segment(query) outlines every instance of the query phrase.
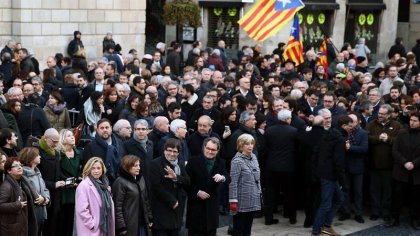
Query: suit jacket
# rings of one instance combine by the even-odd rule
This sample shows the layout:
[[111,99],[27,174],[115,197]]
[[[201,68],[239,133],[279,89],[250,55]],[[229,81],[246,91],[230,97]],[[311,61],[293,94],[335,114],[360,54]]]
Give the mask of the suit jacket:
[[154,147],[153,143],[149,140],[147,141],[146,146],[146,151],[142,146],[142,145],[133,138],[131,138],[124,143],[126,154],[129,154],[138,156],[141,160],[140,164],[141,168],[141,173],[147,182],[148,180],[148,174],[150,166],[150,161],[153,160],[154,152]]

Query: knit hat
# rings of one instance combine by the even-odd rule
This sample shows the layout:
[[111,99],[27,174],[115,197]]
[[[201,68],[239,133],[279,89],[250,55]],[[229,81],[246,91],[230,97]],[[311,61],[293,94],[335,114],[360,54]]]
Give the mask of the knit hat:
[[157,42],[156,49],[160,49],[165,48],[166,44],[162,42],[159,42],[158,44]]
[[358,56],[357,59],[357,64],[360,64],[366,60],[366,57],[360,56]]

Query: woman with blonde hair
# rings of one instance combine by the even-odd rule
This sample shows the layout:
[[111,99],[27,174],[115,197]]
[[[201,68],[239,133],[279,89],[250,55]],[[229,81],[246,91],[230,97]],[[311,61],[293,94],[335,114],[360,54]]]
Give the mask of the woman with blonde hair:
[[104,236],[115,236],[115,227],[114,204],[111,195],[109,183],[106,174],[106,168],[103,161],[100,157],[92,157],[87,162],[83,169],[83,179],[76,189],[76,200],[75,207],[76,227],[77,235]]
[[60,200],[60,216],[59,220],[60,224],[59,228],[63,230],[64,235],[70,236],[72,235],[74,218],[75,200],[75,194],[77,185],[81,179],[81,166],[82,152],[76,148],[75,143],[75,138],[72,131],[67,129],[60,130],[59,137],[60,137],[57,149],[61,153],[60,166],[61,179],[65,181],[65,186],[61,189]]
[[256,142],[252,135],[248,134],[241,134],[237,140],[237,151],[231,162],[231,169],[230,174],[231,178],[231,182],[229,186],[229,195],[230,211],[234,214],[233,219],[233,225],[234,235],[251,235],[251,231],[253,219],[255,212],[261,209],[261,200],[262,194],[260,182],[260,169],[256,155],[252,152]]

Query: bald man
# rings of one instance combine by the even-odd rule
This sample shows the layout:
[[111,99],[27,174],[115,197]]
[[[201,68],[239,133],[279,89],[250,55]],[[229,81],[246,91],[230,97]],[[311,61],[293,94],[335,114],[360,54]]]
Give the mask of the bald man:
[[155,158],[159,157],[159,151],[158,147],[159,141],[169,133],[169,119],[163,116],[157,116],[154,121],[153,129],[148,135],[148,139],[153,142],[154,151],[153,154],[153,158]]
[[56,199],[56,192],[59,188],[63,188],[65,186],[65,182],[60,179],[60,153],[54,149],[59,145],[60,138],[59,134],[57,130],[53,128],[48,128],[44,133],[44,134],[38,142],[39,150],[41,158],[41,162],[38,167],[41,173],[46,186],[50,193],[50,197],[49,201],[51,202],[50,207],[47,208],[48,219],[45,221],[44,230],[44,235],[57,235],[59,234],[57,230],[58,228],[59,220],[58,211],[55,209],[59,206],[58,199]]
[[188,146],[190,150],[191,156],[197,156],[202,154],[202,149],[203,143],[205,138],[210,137],[214,137],[220,140],[221,140],[218,134],[214,132],[213,133],[212,126],[213,122],[214,122],[210,117],[206,115],[203,115],[198,119],[197,124],[197,129],[192,135],[188,136],[187,141]]

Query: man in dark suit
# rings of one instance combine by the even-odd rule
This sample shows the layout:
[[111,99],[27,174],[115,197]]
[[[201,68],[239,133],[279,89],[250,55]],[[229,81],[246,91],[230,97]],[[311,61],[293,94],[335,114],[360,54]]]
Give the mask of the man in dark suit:
[[183,218],[185,206],[186,196],[185,190],[190,186],[190,179],[185,169],[184,162],[178,162],[178,155],[182,150],[182,146],[180,140],[169,138],[164,145],[164,151],[162,156],[151,161],[150,166],[150,173],[151,191],[150,191],[152,202],[153,224],[153,235],[178,235],[180,229],[183,224]]
[[336,105],[337,98],[334,93],[333,91],[329,91],[324,95],[323,100],[323,104],[316,107],[313,112],[314,114],[318,114],[318,111],[324,108],[328,109],[331,113],[332,117],[332,126],[333,128],[337,127],[337,121],[339,116],[347,114],[346,113],[346,111],[342,108]]
[[210,137],[205,139],[203,143],[200,147],[202,149],[199,155],[191,159],[186,168],[186,170],[191,180],[191,185],[189,189],[188,196],[187,213],[186,226],[189,230],[189,235],[215,235],[219,224],[218,208],[219,200],[219,192],[218,190],[222,183],[230,183],[230,177],[226,170],[224,161],[218,156],[221,146],[219,139],[214,137]]
[[153,158],[153,153],[154,149],[153,146],[153,142],[149,140],[147,135],[149,130],[147,121],[143,119],[135,120],[134,126],[134,130],[133,137],[125,142],[124,144],[127,154],[135,155],[140,158],[141,162],[140,161],[141,167],[141,172],[147,183],[148,183],[148,174],[150,162]]
[[268,171],[266,177],[266,195],[265,224],[268,225],[279,223],[278,219],[273,219],[273,213],[275,206],[275,195],[280,185],[285,195],[286,199],[285,209],[289,217],[289,221],[292,225],[296,223],[296,208],[294,182],[295,164],[298,132],[296,128],[292,127],[290,124],[292,120],[292,112],[286,109],[284,109],[278,112],[278,121],[275,125],[271,126],[266,130],[265,139],[267,150],[266,170]]
[[202,108],[197,109],[193,114],[189,124],[188,125],[189,129],[197,130],[197,123],[199,118],[203,115],[207,115],[214,121],[213,125],[220,122],[221,116],[221,112],[214,107],[214,101],[212,97],[208,95],[206,95],[203,99],[202,104]]

